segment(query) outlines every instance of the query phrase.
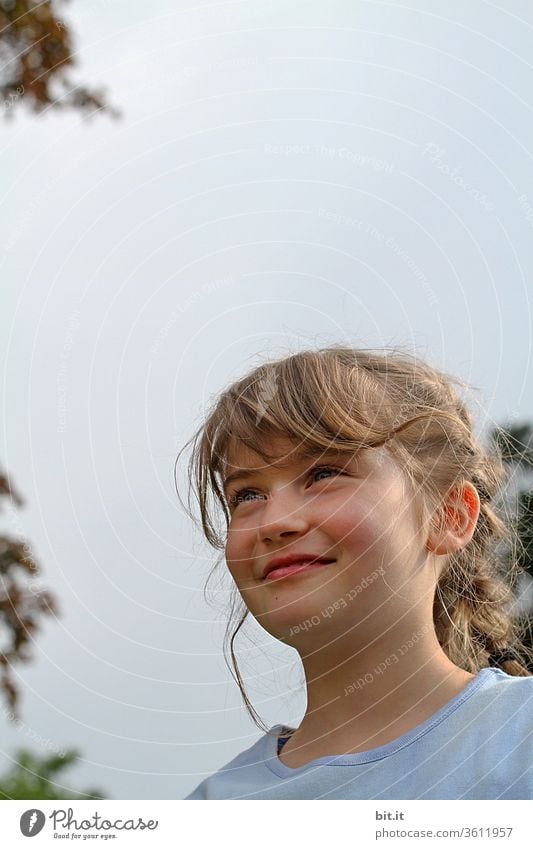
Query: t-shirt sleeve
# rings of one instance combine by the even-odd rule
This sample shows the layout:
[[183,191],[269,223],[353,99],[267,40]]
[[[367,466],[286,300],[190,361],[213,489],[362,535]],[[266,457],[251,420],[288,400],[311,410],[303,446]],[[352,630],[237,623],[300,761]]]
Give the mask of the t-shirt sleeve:
[[205,779],[187,796],[186,795],[185,800],[204,800],[207,798],[205,788]]

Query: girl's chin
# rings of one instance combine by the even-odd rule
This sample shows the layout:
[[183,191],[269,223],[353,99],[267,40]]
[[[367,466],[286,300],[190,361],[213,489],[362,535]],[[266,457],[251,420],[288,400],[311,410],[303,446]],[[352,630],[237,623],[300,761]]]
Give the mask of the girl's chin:
[[282,609],[256,616],[259,623],[273,636],[286,642],[294,641],[296,643],[308,634],[313,633],[317,636],[328,628],[328,619],[323,608],[314,611],[310,610],[308,605],[295,605],[284,605]]

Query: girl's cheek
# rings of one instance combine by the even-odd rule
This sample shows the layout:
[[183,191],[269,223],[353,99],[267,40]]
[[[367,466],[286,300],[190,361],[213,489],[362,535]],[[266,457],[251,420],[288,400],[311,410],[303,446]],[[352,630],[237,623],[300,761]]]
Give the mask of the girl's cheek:
[[234,547],[229,539],[225,548],[225,556],[226,562],[230,571],[233,571],[233,567],[232,564],[236,557],[234,550]]
[[237,557],[233,556],[230,553],[226,555],[226,564],[228,569],[234,581],[238,584],[241,582],[244,571],[245,564],[239,561]]
[[[338,545],[348,554],[352,553],[358,556],[370,555],[382,546],[386,545],[390,534],[388,526],[383,527],[382,523],[376,521],[374,516],[359,510],[350,517],[336,523],[334,534],[328,534],[338,540]],[[327,531],[325,524],[323,529]]]
[[232,575],[236,578],[242,573],[249,571],[249,556],[247,552],[247,548],[243,534],[238,537],[230,532],[227,541],[225,549],[225,556],[228,567]]

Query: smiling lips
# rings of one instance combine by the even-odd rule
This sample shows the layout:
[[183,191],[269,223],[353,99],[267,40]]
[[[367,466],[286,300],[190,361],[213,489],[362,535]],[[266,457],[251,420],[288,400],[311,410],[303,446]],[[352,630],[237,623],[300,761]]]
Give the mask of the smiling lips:
[[319,568],[336,561],[331,558],[318,557],[311,555],[294,555],[275,559],[268,564],[263,575],[263,580],[274,580],[301,572]]

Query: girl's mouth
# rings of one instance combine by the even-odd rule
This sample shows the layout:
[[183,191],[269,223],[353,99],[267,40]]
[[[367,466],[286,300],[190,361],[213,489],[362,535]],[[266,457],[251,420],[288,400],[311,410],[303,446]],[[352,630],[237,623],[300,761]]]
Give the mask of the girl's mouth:
[[306,572],[330,565],[336,561],[332,560],[318,562],[304,561],[287,566],[277,568],[269,572],[264,579],[266,581],[271,581],[298,574],[302,572]]

